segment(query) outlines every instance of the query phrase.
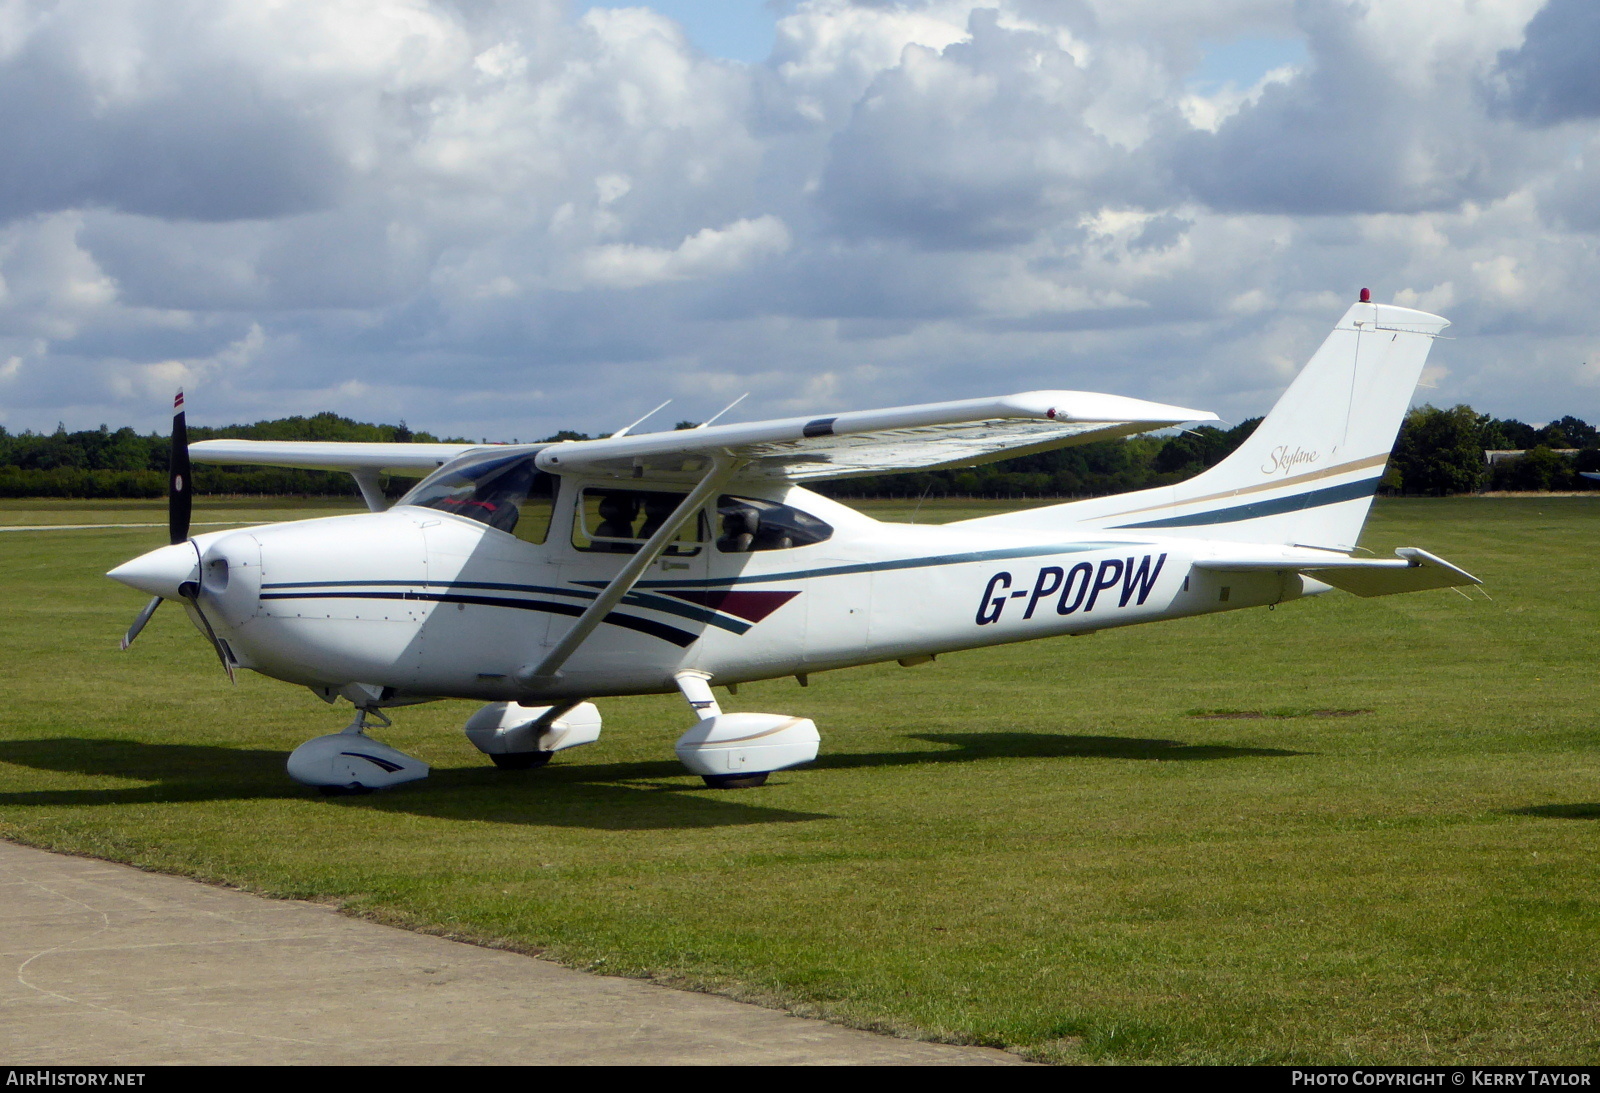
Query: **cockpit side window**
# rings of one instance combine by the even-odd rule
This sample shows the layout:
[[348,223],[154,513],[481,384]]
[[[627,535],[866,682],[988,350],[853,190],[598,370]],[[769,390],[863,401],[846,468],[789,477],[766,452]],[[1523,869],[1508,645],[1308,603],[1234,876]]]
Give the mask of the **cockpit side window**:
[[721,553],[741,553],[792,548],[822,542],[831,537],[834,528],[817,518],[790,506],[767,500],[724,495],[718,501],[718,516],[721,533],[715,544]]
[[[650,539],[684,499],[687,494],[616,488],[584,488],[574,514],[572,541],[575,549],[591,552],[635,553]],[[693,556],[700,552],[700,544],[705,538],[703,517],[698,516],[683,527],[664,553],[670,556]]]
[[483,460],[456,468],[444,468],[403,497],[399,504],[430,508],[472,519],[531,543],[544,544],[548,535],[558,479],[536,468],[533,454],[525,452],[509,457]]

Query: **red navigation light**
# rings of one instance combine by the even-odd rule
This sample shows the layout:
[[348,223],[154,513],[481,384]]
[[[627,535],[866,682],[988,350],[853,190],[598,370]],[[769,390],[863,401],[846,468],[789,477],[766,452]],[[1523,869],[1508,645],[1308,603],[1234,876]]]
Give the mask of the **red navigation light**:
[[1371,303],[1371,294],[1370,289],[1363,287],[1360,291],[1359,303]]

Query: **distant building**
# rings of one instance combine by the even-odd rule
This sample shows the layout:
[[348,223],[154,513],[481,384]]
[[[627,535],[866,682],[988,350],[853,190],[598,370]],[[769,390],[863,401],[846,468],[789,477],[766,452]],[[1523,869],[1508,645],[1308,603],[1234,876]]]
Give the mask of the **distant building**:
[[[1491,466],[1498,463],[1519,458],[1527,454],[1527,449],[1521,450],[1485,450],[1486,463]],[[1569,448],[1565,449],[1550,449],[1553,453],[1564,456],[1576,456],[1580,449]]]

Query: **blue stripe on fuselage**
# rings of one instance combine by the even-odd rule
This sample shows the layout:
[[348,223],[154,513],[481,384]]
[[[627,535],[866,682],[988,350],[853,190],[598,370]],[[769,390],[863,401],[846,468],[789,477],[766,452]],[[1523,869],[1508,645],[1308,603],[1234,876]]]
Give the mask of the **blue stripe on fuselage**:
[[[1007,548],[958,554],[931,556],[876,562],[855,563],[761,575],[685,580],[640,581],[638,586],[667,590],[673,588],[712,588],[754,583],[786,582],[818,577],[952,565],[1017,558],[1043,557],[1115,548],[1131,545],[1121,540],[1088,542]],[[603,588],[605,581],[587,581],[583,583]]]
[[1380,476],[1345,484],[1248,504],[1131,524],[1115,525],[1116,529],[1142,529],[1199,526],[1236,522],[1303,510],[1373,496],[1381,480]]
[[[286,598],[278,593],[282,590],[301,590],[317,588],[346,589],[385,587],[401,587],[426,592],[432,589],[443,589],[446,593],[460,590],[479,591],[499,591],[562,596],[593,600],[599,593],[586,588],[565,588],[497,582],[457,581],[431,586],[426,582],[402,580],[340,580],[301,582],[271,582],[263,584],[263,590],[273,590],[266,598]],[[643,593],[629,592],[622,603],[676,615],[693,621],[707,623],[737,634],[745,633],[752,625],[743,619],[726,617],[705,608]],[[504,607],[505,601],[495,600],[491,605]],[[374,598],[352,593],[352,598]],[[324,598],[338,598],[331,594],[321,594]],[[299,592],[302,597],[311,593]]]
[[[261,600],[365,599],[372,600],[420,601],[504,608],[579,617],[584,609],[577,605],[547,601],[446,593],[409,591],[382,592],[341,590],[321,592],[282,592],[262,593]],[[612,611],[601,621],[667,641],[682,648],[691,645],[700,635],[648,619]]]

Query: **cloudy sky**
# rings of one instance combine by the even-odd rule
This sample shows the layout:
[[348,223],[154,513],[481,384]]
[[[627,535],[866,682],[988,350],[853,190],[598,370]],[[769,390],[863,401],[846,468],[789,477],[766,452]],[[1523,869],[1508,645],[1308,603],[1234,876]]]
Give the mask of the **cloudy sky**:
[[164,425],[172,389],[186,387],[193,419],[212,424],[326,410],[456,434],[526,440],[564,427],[612,430],[670,396],[664,419],[702,419],[747,390],[739,419],[1050,388],[1105,390],[1213,410],[1232,421],[1264,410],[1361,288],[1454,319],[1453,340],[1437,344],[1420,398],[1541,422],[1566,413],[1600,420],[1600,3],[1568,0],[660,0],[653,7],[547,0],[0,0],[0,423],[11,430]]

